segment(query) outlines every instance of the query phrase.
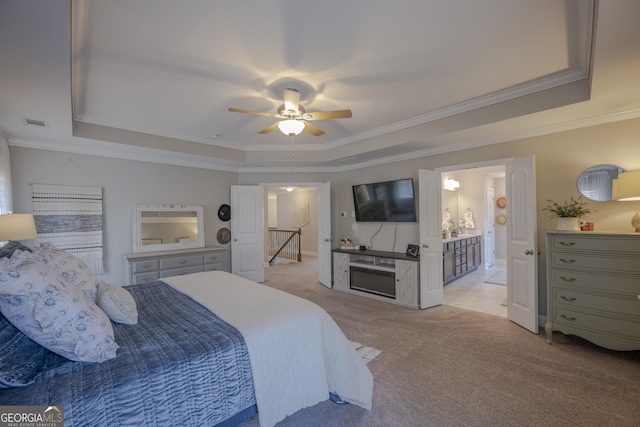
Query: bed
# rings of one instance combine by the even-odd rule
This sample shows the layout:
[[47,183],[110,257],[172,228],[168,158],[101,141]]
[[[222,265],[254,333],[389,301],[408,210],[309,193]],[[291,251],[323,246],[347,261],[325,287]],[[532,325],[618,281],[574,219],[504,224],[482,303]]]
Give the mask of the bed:
[[[0,388],[0,405],[56,405],[64,408],[65,426],[104,425],[145,425],[224,426],[235,425],[258,414],[261,427],[272,426],[294,412],[328,399],[331,393],[350,403],[371,409],[373,381],[368,369],[339,328],[325,311],[313,303],[225,272],[205,272],[165,279],[152,283],[125,287],[137,305],[137,324],[112,323],[115,342],[118,347],[116,357],[99,363],[73,361],[54,353],[31,341],[24,349],[37,363],[30,363],[31,378],[19,387]],[[4,370],[11,358],[5,353],[12,336],[24,338],[4,316],[0,316],[0,338],[3,342],[0,360]]]

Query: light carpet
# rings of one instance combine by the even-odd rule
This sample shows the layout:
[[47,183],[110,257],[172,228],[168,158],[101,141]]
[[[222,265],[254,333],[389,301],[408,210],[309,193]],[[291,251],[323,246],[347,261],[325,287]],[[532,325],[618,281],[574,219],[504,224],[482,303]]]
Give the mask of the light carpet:
[[[559,426],[637,427],[640,416],[640,351],[620,352],[604,349],[577,337],[554,333],[552,345],[547,344],[544,329],[535,335],[505,318],[446,305],[420,310],[413,309],[378,300],[327,288],[318,282],[318,263],[305,262],[266,268],[264,284],[310,300],[327,310],[350,340],[362,342],[381,350],[383,354],[367,365],[374,378],[373,410],[367,411],[355,405],[338,405],[329,400],[294,413],[279,423],[276,427],[325,427],[329,426],[374,427],[400,426],[405,427],[515,426],[522,427]],[[259,427],[259,421],[256,416],[239,427]]]

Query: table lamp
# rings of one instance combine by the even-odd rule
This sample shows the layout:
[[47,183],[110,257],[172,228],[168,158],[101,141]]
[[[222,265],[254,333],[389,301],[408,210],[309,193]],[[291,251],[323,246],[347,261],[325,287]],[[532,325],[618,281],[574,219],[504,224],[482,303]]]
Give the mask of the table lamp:
[[[613,180],[612,190],[613,198],[614,200],[623,201],[640,201],[640,170],[636,170],[619,174],[617,179]],[[640,210],[631,218],[631,223],[636,232],[640,232]]]
[[0,216],[0,242],[15,240],[28,240],[37,238],[37,234],[33,214],[5,214]]

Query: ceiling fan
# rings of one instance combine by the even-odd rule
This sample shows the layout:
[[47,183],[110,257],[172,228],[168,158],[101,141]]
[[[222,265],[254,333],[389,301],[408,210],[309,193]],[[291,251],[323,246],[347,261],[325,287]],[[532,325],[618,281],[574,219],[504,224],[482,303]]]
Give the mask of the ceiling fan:
[[259,134],[266,134],[278,128],[286,135],[291,136],[299,135],[303,130],[315,136],[323,135],[325,132],[310,123],[311,120],[327,120],[343,118],[351,118],[352,114],[351,110],[343,110],[312,112],[306,112],[302,105],[299,104],[300,98],[300,94],[298,90],[289,88],[283,90],[283,94],[284,104],[280,105],[276,114],[265,113],[261,112],[232,108],[227,109],[231,112],[265,116],[283,119],[260,131]]

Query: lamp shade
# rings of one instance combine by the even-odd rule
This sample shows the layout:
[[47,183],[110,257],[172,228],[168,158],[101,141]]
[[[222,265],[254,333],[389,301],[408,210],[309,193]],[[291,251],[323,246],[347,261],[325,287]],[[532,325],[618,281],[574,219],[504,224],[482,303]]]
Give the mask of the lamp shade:
[[37,234],[33,214],[6,214],[4,215],[0,215],[0,241],[19,240],[25,240],[37,238]]
[[614,199],[621,201],[640,201],[640,170],[636,170],[619,174],[617,179],[614,180],[612,190]]
[[[623,201],[640,201],[640,170],[636,170],[619,174],[617,179],[613,179],[612,190],[612,195],[614,200]],[[640,232],[640,210],[631,218],[631,224],[634,228],[636,232]]]
[[300,134],[306,125],[302,121],[294,120],[284,120],[279,122],[278,123],[278,127],[283,134],[290,136],[294,136]]

